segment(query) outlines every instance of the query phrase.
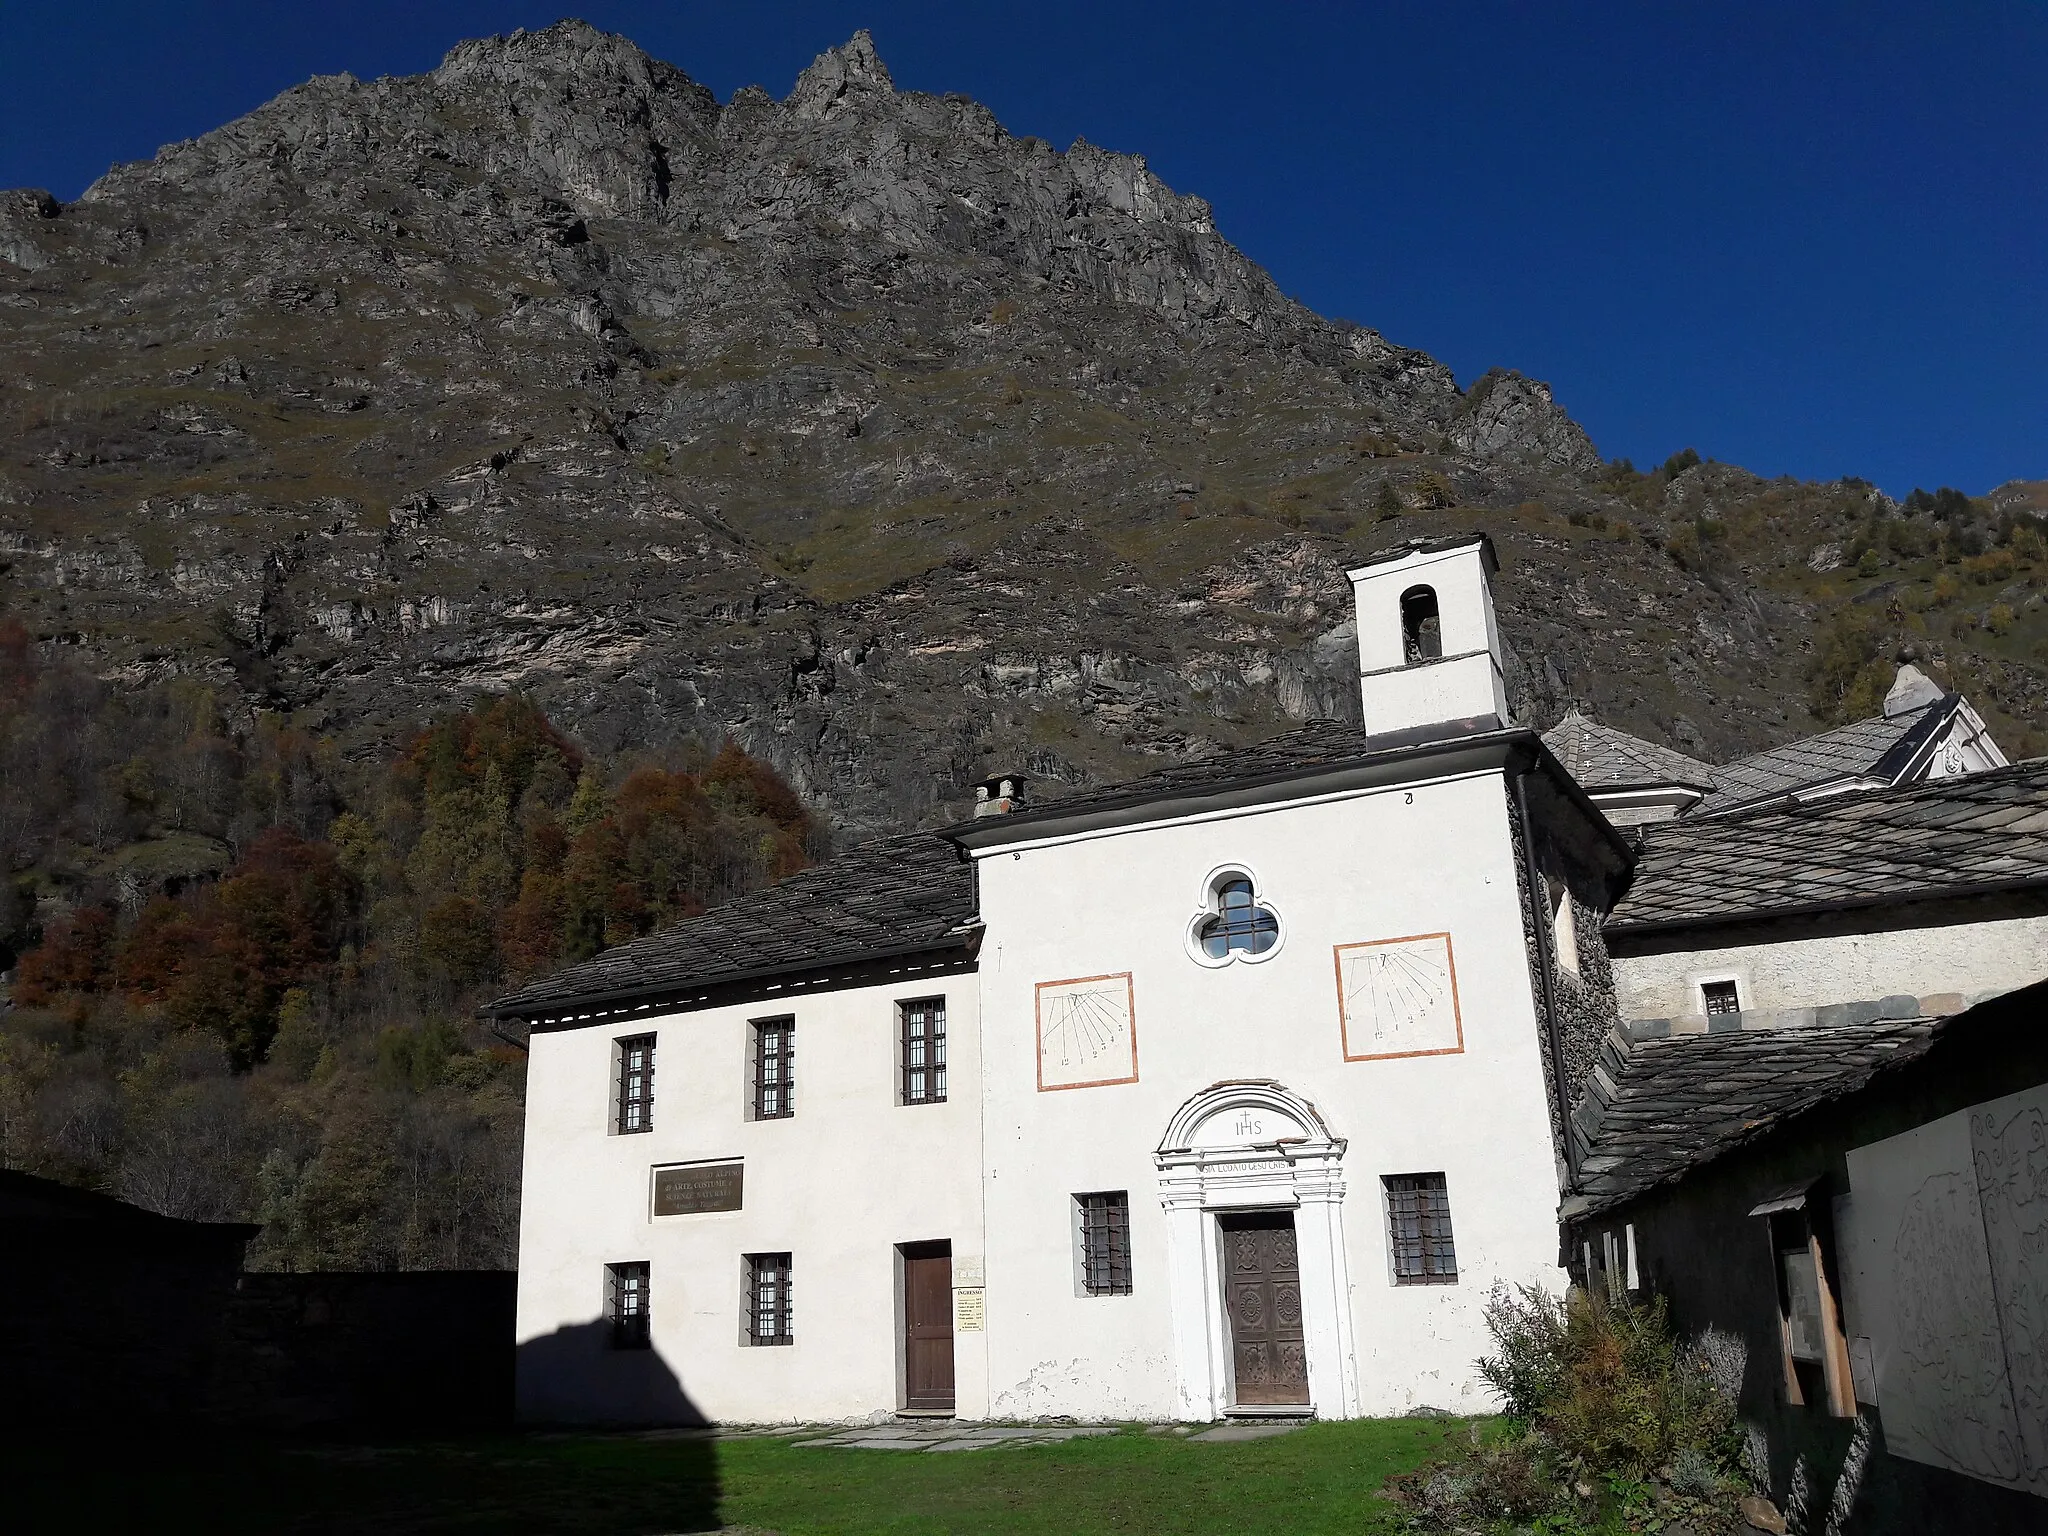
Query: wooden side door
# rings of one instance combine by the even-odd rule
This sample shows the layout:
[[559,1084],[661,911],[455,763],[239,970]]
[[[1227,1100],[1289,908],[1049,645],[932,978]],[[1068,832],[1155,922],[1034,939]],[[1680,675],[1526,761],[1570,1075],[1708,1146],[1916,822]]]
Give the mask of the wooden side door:
[[1224,1216],[1219,1219],[1224,1253],[1224,1302],[1232,1352],[1235,1404],[1241,1406],[1307,1406],[1309,1401],[1296,1238],[1291,1211]]
[[950,1242],[901,1245],[903,1271],[904,1407],[911,1410],[952,1412],[955,1407],[955,1376]]

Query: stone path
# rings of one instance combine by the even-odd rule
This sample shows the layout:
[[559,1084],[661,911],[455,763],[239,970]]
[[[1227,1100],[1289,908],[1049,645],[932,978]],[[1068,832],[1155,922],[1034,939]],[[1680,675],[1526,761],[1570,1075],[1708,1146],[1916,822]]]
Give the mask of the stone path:
[[[796,1446],[928,1452],[950,1452],[1052,1445],[1075,1439],[1116,1434],[1119,1426],[1048,1423],[1002,1425],[939,1420],[901,1420],[844,1427],[811,1425],[728,1429],[715,1432],[719,1438],[770,1437],[787,1438]],[[1268,1438],[1292,1432],[1301,1421],[1253,1422],[1214,1425],[1167,1424],[1148,1426],[1147,1434],[1180,1437],[1199,1442],[1237,1442]]]

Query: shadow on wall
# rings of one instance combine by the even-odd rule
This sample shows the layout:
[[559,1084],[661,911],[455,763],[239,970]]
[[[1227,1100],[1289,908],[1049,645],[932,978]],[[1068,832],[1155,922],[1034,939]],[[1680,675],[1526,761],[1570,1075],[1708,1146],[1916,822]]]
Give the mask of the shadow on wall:
[[522,1425],[614,1425],[704,1427],[710,1424],[656,1348],[614,1348],[612,1324],[598,1320],[567,1326],[519,1344],[517,1352],[517,1416]]

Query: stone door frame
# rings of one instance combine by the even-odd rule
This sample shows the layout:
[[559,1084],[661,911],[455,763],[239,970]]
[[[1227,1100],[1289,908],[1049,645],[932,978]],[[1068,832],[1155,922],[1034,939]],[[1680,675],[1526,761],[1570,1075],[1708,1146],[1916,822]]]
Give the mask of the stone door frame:
[[1234,1412],[1227,1327],[1224,1314],[1220,1213],[1283,1209],[1294,1213],[1311,1409],[1319,1419],[1353,1418],[1361,1411],[1342,1220],[1344,1139],[1333,1137],[1312,1103],[1272,1079],[1220,1082],[1191,1097],[1175,1112],[1154,1155],[1167,1230],[1168,1275],[1177,1381],[1176,1416],[1183,1421],[1210,1422]]

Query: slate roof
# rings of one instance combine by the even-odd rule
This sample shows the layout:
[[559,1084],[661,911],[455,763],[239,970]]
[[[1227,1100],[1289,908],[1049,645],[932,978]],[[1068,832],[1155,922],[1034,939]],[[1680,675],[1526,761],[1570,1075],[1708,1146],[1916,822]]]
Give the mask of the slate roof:
[[1684,754],[1597,723],[1573,707],[1559,724],[1544,734],[1543,741],[1583,788],[1590,790],[1632,788],[1677,784],[1710,791],[1716,786],[1716,769]]
[[1261,743],[1170,765],[1129,781],[1081,791],[1012,814],[1019,821],[1041,815],[1059,816],[1216,792],[1238,784],[1308,773],[1320,768],[1339,766],[1385,747],[1385,741],[1374,742],[1362,728],[1331,720],[1315,720]]
[[1643,827],[1632,883],[1604,926],[1610,935],[1724,922],[1775,914],[1889,903],[2048,883],[2048,758],[2005,768],[1838,796],[1788,808],[1704,821],[1683,819]]
[[1612,1032],[1604,1044],[1573,1122],[1582,1150],[1577,1198],[1568,1203],[1566,1215],[1589,1214],[1628,1201],[1769,1131],[1788,1117],[1860,1089],[1879,1071],[1919,1058],[1949,1021],[1926,1018],[1821,1028],[1735,1031],[1631,1042]]
[[1693,809],[1694,817],[1713,814],[1802,788],[1850,778],[1873,777],[1892,780],[1905,768],[1915,749],[1952,716],[1960,700],[1950,694],[1939,701],[1894,717],[1873,717],[1743,758],[1712,770],[1714,792]]
[[485,1014],[525,1016],[611,999],[679,991],[766,973],[823,967],[882,956],[970,946],[977,909],[974,873],[949,842],[923,831],[860,845],[774,885],[657,933],[605,951],[486,1006]]

